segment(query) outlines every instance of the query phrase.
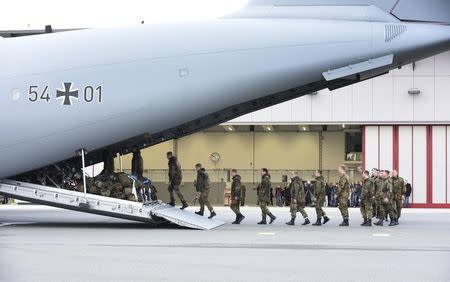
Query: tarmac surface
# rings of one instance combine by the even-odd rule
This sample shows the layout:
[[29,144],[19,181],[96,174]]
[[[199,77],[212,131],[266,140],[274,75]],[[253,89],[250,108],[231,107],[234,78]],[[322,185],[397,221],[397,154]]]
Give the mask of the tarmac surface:
[[[350,227],[337,227],[341,220],[337,208],[325,208],[332,221],[321,227],[300,225],[302,219],[298,215],[296,227],[284,225],[289,218],[288,208],[272,208],[272,212],[279,218],[271,225],[262,226],[254,224],[261,219],[259,208],[247,207],[241,209],[247,218],[239,225],[230,225],[235,218],[229,208],[217,208],[218,218],[228,221],[226,225],[210,231],[191,230],[170,225],[162,227],[149,227],[144,224],[63,210],[49,207],[28,206],[0,206],[0,221],[31,221],[35,223],[4,223],[0,228],[0,281],[227,281],[450,281],[450,210],[430,209],[404,209],[399,226],[389,227],[360,227],[361,217],[358,209],[350,209]],[[315,212],[313,208],[306,208],[311,220],[315,222]]]

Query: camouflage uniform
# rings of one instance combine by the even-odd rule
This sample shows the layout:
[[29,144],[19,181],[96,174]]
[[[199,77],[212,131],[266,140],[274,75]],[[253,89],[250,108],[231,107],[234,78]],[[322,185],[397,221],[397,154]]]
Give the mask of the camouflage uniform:
[[[302,214],[303,218],[308,218],[308,216],[305,210],[306,204],[305,194],[304,187],[302,180],[297,176],[293,178],[289,186],[290,191],[291,195],[291,203],[290,208],[291,216],[294,220],[298,211]],[[294,200],[296,200],[296,203],[294,203]]]
[[240,214],[240,208],[241,188],[241,178],[239,175],[235,175],[232,179],[231,192],[231,202],[230,207],[235,214],[238,215]]
[[181,166],[176,157],[174,156],[173,156],[169,158],[168,165],[169,169],[168,173],[169,181],[169,185],[168,189],[170,197],[170,203],[171,205],[175,205],[175,201],[174,192],[175,192],[182,203],[183,205],[187,205],[186,201],[183,195],[180,190],[180,186],[182,181],[182,173]]
[[361,204],[360,208],[361,214],[365,222],[369,221],[371,222],[373,211],[373,198],[375,194],[375,184],[372,178],[368,178],[363,181],[363,187],[361,193]]
[[322,217],[326,217],[326,215],[322,207],[324,207],[323,206],[325,202],[325,181],[322,175],[318,177],[316,177],[316,179],[314,189],[314,196],[316,199],[316,201],[315,208],[318,221]]
[[383,180],[381,177],[374,177],[373,179],[375,187],[375,197],[373,203],[373,216],[375,216],[378,218],[379,218],[381,201],[381,191]]
[[200,193],[199,199],[200,209],[200,213],[203,213],[206,205],[208,209],[211,213],[213,212],[213,208],[210,203],[208,198],[211,186],[210,180],[208,175],[204,168],[200,168],[197,173],[196,187],[196,191]]
[[271,186],[270,175],[266,174],[262,176],[262,180],[261,183],[257,189],[258,193],[258,202],[262,212],[262,216],[265,218],[270,212],[268,208],[267,207],[268,203],[270,203],[270,188]]
[[349,184],[348,177],[346,174],[344,174],[340,176],[337,188],[337,197],[339,205],[339,209],[344,220],[348,220],[349,219],[348,208],[349,188]]
[[392,222],[393,219],[395,222],[395,213],[393,207],[393,189],[392,182],[390,178],[386,179],[381,182],[381,188],[379,192],[380,202],[380,221],[384,221],[383,220],[388,213]]
[[131,167],[131,169],[132,175],[136,176],[139,180],[143,180],[143,158],[142,158],[140,150],[136,150],[138,151],[133,152]]
[[402,178],[398,176],[397,177],[393,177],[391,178],[393,187],[393,207],[395,211],[397,220],[399,217],[400,219],[401,214],[402,204],[402,197],[405,193],[406,192],[405,185],[403,178]]

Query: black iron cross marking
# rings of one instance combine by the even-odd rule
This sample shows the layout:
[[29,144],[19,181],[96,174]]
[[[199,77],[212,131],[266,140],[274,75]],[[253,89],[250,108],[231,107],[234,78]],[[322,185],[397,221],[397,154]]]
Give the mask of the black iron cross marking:
[[72,86],[72,84],[70,81],[69,83],[65,82],[64,84],[63,82],[64,88],[64,90],[57,89],[56,99],[60,98],[64,98],[63,101],[62,105],[72,105],[71,99],[72,97],[76,99],[78,99],[78,89],[71,90]]

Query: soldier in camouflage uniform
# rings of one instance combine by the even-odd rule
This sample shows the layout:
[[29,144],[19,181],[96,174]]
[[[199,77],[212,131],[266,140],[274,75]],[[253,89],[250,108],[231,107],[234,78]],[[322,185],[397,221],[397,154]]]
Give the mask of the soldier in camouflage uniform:
[[338,167],[338,171],[340,175],[339,181],[337,187],[337,196],[339,207],[343,220],[343,222],[338,226],[349,226],[348,202],[349,196],[349,178],[347,174],[346,173],[346,165],[342,164]]
[[322,220],[321,222],[322,216],[324,219],[323,224],[328,223],[329,219],[326,215],[323,209],[323,206],[325,202],[325,196],[326,192],[325,189],[326,183],[322,175],[322,171],[320,170],[316,170],[315,173],[314,194],[316,201],[315,207],[317,219],[315,223],[311,225],[318,226],[322,225]]
[[182,203],[182,207],[179,209],[185,209],[188,205],[183,195],[180,190],[180,186],[182,181],[182,172],[180,163],[178,161],[176,156],[174,156],[172,152],[167,152],[168,166],[169,170],[168,168],[169,185],[168,189],[170,197],[169,205],[175,206],[175,202],[174,191]]
[[301,225],[306,225],[310,223],[308,216],[304,208],[305,208],[306,204],[304,188],[302,181],[299,177],[297,172],[291,172],[291,182],[289,186],[291,197],[291,204],[290,206],[291,220],[285,224],[290,225],[295,225],[296,214],[299,210],[304,219],[304,223]]
[[205,170],[199,162],[195,166],[196,172],[197,170],[197,175],[196,186],[197,196],[200,206],[200,211],[196,212],[195,213],[201,216],[205,215],[204,214],[205,204],[210,212],[209,220],[210,219],[217,215],[216,214],[212,206],[209,201],[209,194],[211,186],[211,184],[208,173]]
[[133,153],[131,167],[131,171],[132,175],[136,176],[139,181],[142,181],[143,179],[143,159],[141,155],[141,151],[139,149],[135,148],[133,148]]
[[234,224],[240,224],[240,222],[246,217],[241,214],[240,209],[241,187],[242,189],[241,179],[240,175],[237,174],[237,170],[232,168],[231,173],[232,180],[231,189],[231,202],[230,207],[235,214],[236,214],[236,218],[234,222],[231,223]]
[[362,175],[363,181],[363,185],[361,193],[361,204],[360,209],[364,222],[360,225],[363,226],[372,226],[373,200],[374,200],[375,190],[375,185],[373,180],[369,175],[369,171],[365,170]]
[[375,192],[375,195],[373,203],[373,217],[379,218],[380,205],[381,199],[380,192],[383,180],[381,176],[381,171],[373,167],[372,172],[372,179],[374,183]]
[[384,219],[387,213],[389,214],[391,221],[389,226],[393,226],[397,224],[395,214],[393,207],[393,191],[392,182],[389,176],[389,171],[385,170],[382,173],[382,177],[383,179],[379,193],[380,197],[380,212],[379,221],[375,225],[383,226]]
[[402,197],[405,195],[406,191],[405,182],[402,177],[400,177],[399,178],[398,171],[393,169],[392,174],[393,194],[394,200],[393,204],[396,215],[397,222],[401,215],[402,205]]
[[270,203],[270,191],[271,185],[270,176],[266,167],[261,170],[262,179],[260,184],[257,189],[258,193],[258,202],[261,209],[262,215],[262,220],[257,224],[267,224],[266,219],[267,214],[270,218],[270,225],[277,218],[271,213],[267,207],[268,203]]

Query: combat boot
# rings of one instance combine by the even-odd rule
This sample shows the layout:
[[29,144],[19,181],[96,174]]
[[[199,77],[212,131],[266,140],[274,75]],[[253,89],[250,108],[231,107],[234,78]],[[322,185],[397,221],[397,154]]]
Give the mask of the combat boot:
[[323,224],[325,224],[331,219],[326,216],[324,216]]
[[304,219],[304,223],[302,223],[302,225],[306,225],[310,224],[310,220],[307,218]]
[[365,225],[362,226],[372,226],[372,220],[370,219],[366,221]]
[[288,222],[286,222],[286,225],[295,225],[295,218],[290,218],[292,219]]
[[364,217],[364,221],[361,225],[360,223],[361,226],[366,226],[368,220],[365,218]]
[[397,217],[395,220],[395,225],[399,225],[399,222]]
[[316,222],[311,225],[316,226],[321,226],[322,222],[321,224],[321,218],[317,218]]
[[235,219],[236,220],[231,223],[234,224],[239,224],[237,223],[238,219],[238,217],[240,216],[236,215]]
[[202,216],[204,215],[204,211],[197,211],[199,212],[195,212],[195,214]]
[[266,216],[262,216],[262,220],[256,224],[264,225],[262,224],[267,224],[266,220]]
[[276,218],[272,213],[269,213],[268,216],[270,217],[270,221],[269,224],[272,224],[273,222]]
[[168,203],[167,204],[173,207],[175,206],[175,202],[172,202],[172,201]]
[[212,219],[215,215],[216,217],[216,215],[215,211],[211,211],[210,216],[209,215],[208,219]]
[[375,225],[379,226],[383,226],[384,220],[380,218],[378,222],[374,223]]
[[186,202],[183,202],[182,205],[183,206],[179,208],[182,210],[183,210],[189,206]]
[[236,222],[236,224],[240,224],[241,222],[241,221],[246,217],[241,214],[240,213],[237,217]]
[[342,223],[338,225],[341,226],[349,226],[349,222],[348,219],[344,219]]

